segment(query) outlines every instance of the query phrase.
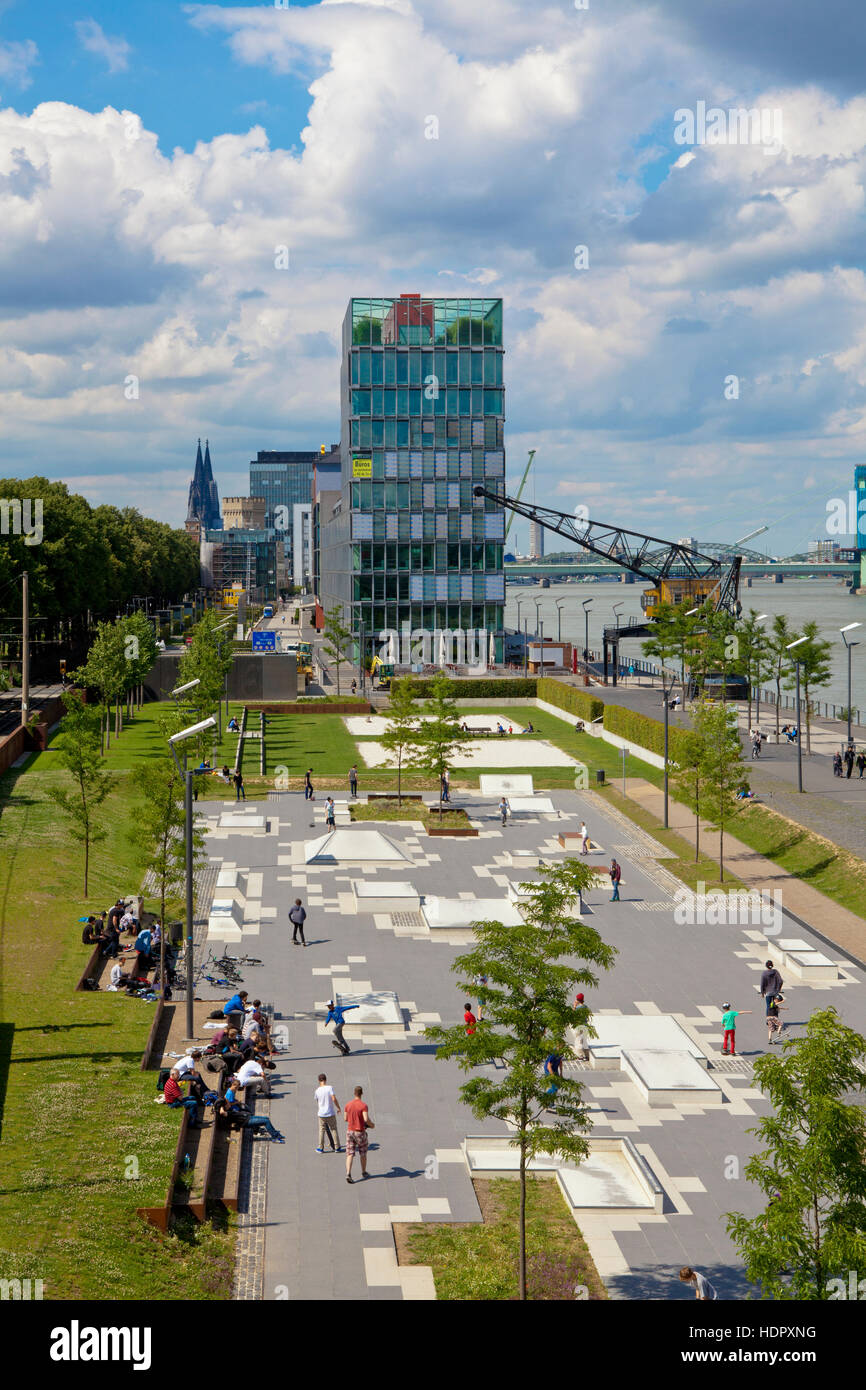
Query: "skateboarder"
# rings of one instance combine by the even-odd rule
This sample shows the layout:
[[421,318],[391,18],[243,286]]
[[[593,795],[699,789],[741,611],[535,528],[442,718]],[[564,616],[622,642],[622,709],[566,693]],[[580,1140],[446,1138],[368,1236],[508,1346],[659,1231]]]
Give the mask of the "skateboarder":
[[314,791],[311,779],[312,769],[308,769],[305,774],[304,786],[305,796],[305,800],[314,799]]
[[293,929],[292,944],[299,944],[298,939],[300,936],[300,944],[305,947],[307,944],[305,940],[304,929],[304,925],[307,914],[300,899],[296,899],[294,905],[289,911],[289,919],[293,925]]
[[581,853],[584,855],[588,854],[589,844],[589,837],[587,827],[585,822],[581,822],[580,832],[581,838]]
[[728,1045],[730,1041],[730,1055],[735,1057],[736,1021],[740,1014],[752,1013],[752,1010],[733,1010],[731,1003],[724,1003],[723,1008],[722,1024],[723,1032],[723,1046],[722,1051],[723,1055],[728,1055]]
[[325,1027],[330,1021],[334,1023],[334,1032],[333,1045],[337,1047],[344,1056],[349,1054],[351,1050],[345,1041],[343,1036],[344,1016],[346,1012],[359,1007],[358,1005],[337,1006],[332,999],[328,1004],[328,1012],[325,1022]]
[[328,796],[326,800],[326,828],[329,830],[335,830],[335,804],[332,797]]
[[357,798],[358,778],[356,765],[352,765],[349,772],[349,786],[350,794],[353,798]]
[[508,816],[510,809],[509,803],[506,797],[503,795],[500,801],[498,809],[503,827],[506,826]]

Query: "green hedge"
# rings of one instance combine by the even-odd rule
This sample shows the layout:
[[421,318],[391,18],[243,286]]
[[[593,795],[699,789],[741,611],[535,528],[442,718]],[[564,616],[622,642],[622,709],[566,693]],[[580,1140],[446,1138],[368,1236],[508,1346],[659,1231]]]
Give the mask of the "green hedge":
[[[664,723],[641,713],[615,704],[609,704],[604,707],[603,726],[605,730],[660,756],[664,756]],[[673,761],[677,761],[677,750],[683,735],[679,728],[669,728],[669,758]]]
[[[490,679],[478,678],[453,679],[453,697],[460,700],[467,699],[496,698],[525,698],[532,699],[536,697],[538,683],[536,678]],[[423,698],[432,694],[432,678],[413,678],[413,683],[417,693]]]
[[569,685],[550,677],[542,677],[537,682],[537,697],[576,716],[586,722],[591,722],[604,714],[605,706],[601,700]]

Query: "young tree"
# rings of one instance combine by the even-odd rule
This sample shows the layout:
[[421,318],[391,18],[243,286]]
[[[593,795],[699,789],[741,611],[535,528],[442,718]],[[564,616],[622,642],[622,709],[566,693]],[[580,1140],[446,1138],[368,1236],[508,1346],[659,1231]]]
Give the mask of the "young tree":
[[[120,623],[99,622],[97,626],[96,635],[88,651],[84,666],[72,675],[78,685],[94,688],[98,692],[100,713],[104,722],[104,736],[101,728],[101,753],[110,745],[111,730],[110,717],[111,707],[116,704],[125,688],[128,674],[123,630]],[[115,711],[115,733],[118,733],[118,719]]]
[[737,711],[726,705],[716,705],[700,702],[693,714],[694,731],[700,743],[704,785],[703,802],[707,816],[718,825],[720,837],[720,881],[724,882],[724,838],[725,826],[731,818],[735,807],[737,792],[743,783],[742,760],[742,746],[739,735]]
[[353,634],[352,629],[343,624],[341,607],[338,603],[325,612],[325,634],[324,649],[333,662],[336,670],[337,695],[340,696],[340,675],[341,667],[350,657]]
[[778,743],[780,731],[781,690],[783,678],[787,673],[790,654],[787,650],[788,644],[794,640],[796,635],[790,628],[786,615],[777,615],[773,621],[768,643],[768,658],[771,672],[774,678],[776,693],[776,738]]
[[89,867],[91,847],[105,839],[107,832],[97,821],[97,811],[115,785],[115,779],[104,771],[104,762],[100,750],[102,716],[99,709],[86,706],[78,692],[68,691],[62,696],[66,711],[55,746],[60,756],[61,765],[71,774],[74,789],[50,788],[48,794],[58,807],[70,820],[70,831],[82,841],[84,848],[84,898],[88,896]]
[[463,731],[460,724],[460,716],[453,698],[454,682],[440,671],[431,681],[431,695],[424,705],[424,713],[429,717],[419,723],[409,762],[436,777],[439,783],[439,816],[442,817],[442,779],[451,762],[455,749],[472,737]]
[[127,669],[128,714],[131,718],[131,705],[134,691],[136,707],[140,707],[142,700],[142,682],[156,660],[157,648],[153,625],[143,612],[138,611],[123,620],[124,642],[124,653]]
[[775,1109],[752,1130],[767,1146],[745,1166],[745,1175],[769,1200],[765,1211],[752,1219],[737,1211],[727,1216],[727,1226],[751,1281],[760,1284],[763,1299],[822,1301],[848,1297],[848,1272],[866,1267],[866,1111],[864,1107],[866,1039],[841,1022],[835,1008],[826,1008],[812,1014],[804,1036],[787,1040],[779,1053],[758,1058],[753,1071],[757,1084]]
[[748,617],[742,621],[737,631],[739,650],[739,668],[746,677],[749,685],[747,726],[750,731],[752,727],[752,714],[753,688],[760,690],[761,683],[768,671],[768,659],[766,635],[758,620],[756,609],[750,608]]
[[695,832],[696,838],[695,863],[700,859],[700,822],[704,807],[705,785],[704,745],[698,733],[693,729],[679,731],[676,748],[676,761],[671,764],[671,777],[682,799],[695,815]]
[[415,746],[418,734],[418,717],[414,682],[409,676],[392,680],[390,695],[390,704],[387,714],[388,726],[380,741],[390,754],[389,765],[397,767],[398,805],[402,800],[401,778],[403,761]]
[[[167,905],[174,910],[182,910],[185,867],[185,815],[184,784],[168,746],[168,737],[182,728],[183,720],[176,711],[170,711],[157,719],[161,734],[160,744],[161,756],[140,765],[133,774],[133,786],[142,799],[137,822],[139,838],[146,848],[149,868],[157,884],[162,929],[160,943],[160,981],[165,989],[165,960]],[[193,827],[193,869],[204,855],[204,835]]]
[[[526,1172],[531,1159],[543,1153],[578,1162],[589,1152],[585,1134],[591,1127],[580,1084],[567,1075],[555,1081],[543,1071],[550,1053],[573,1061],[567,1031],[582,1026],[593,1036],[588,1007],[573,1008],[573,989],[599,984],[593,968],[610,969],[617,951],[604,943],[596,930],[572,915],[575,904],[594,879],[593,869],[573,858],[555,866],[543,866],[522,903],[523,925],[506,927],[495,921],[474,923],[476,945],[452,964],[465,998],[473,991],[483,1005],[484,1017],[470,1036],[464,1026],[426,1028],[424,1036],[437,1043],[437,1059],[458,1058],[463,1071],[491,1062],[499,1064],[495,1074],[476,1076],[460,1087],[461,1096],[478,1118],[494,1118],[508,1122],[514,1129],[512,1142],[519,1150],[519,1297],[526,1300]],[[487,977],[484,986],[474,983],[479,975]],[[554,1118],[542,1123],[545,1112]]]
[[684,683],[684,635],[674,620],[675,609],[669,604],[662,604],[657,611],[652,627],[652,633],[641,643],[642,655],[659,662],[662,668],[663,690],[667,699],[668,682],[667,669],[678,656],[680,660],[682,699],[685,700]]
[[810,734],[811,716],[811,692],[829,683],[832,674],[829,659],[832,648],[832,643],[820,637],[818,625],[813,619],[803,625],[802,635],[808,639],[787,655],[798,660],[800,667],[800,678],[805,700],[806,722],[806,747],[807,755],[811,753]]

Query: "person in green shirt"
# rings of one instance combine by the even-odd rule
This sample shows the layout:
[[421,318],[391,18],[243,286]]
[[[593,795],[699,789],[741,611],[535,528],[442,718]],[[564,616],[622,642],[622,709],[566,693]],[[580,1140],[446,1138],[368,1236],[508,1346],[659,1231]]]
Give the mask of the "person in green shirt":
[[728,1055],[730,1046],[730,1055],[735,1057],[736,1018],[741,1014],[752,1013],[751,1009],[734,1011],[730,1003],[725,1003],[722,1007],[723,1048],[722,1049],[723,1055]]

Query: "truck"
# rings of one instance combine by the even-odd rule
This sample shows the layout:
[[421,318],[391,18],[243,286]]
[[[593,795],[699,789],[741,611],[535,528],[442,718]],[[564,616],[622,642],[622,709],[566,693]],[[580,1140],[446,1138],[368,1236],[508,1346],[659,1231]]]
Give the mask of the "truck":
[[266,619],[273,618],[274,614],[274,608],[272,604],[265,604],[263,611],[263,618]]

